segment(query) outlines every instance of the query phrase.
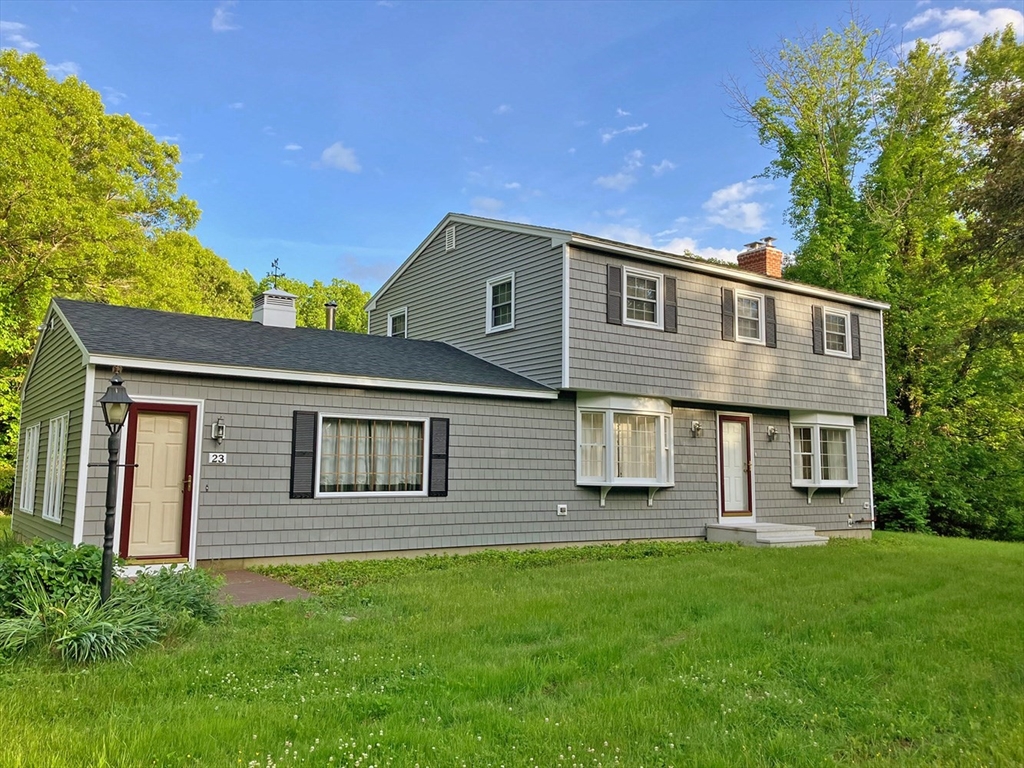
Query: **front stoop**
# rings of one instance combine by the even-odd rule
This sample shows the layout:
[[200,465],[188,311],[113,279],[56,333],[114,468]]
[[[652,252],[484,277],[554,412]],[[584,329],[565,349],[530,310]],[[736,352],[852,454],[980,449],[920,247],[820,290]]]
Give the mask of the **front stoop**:
[[822,546],[828,542],[828,538],[816,535],[814,527],[766,523],[724,523],[707,525],[706,541],[734,543],[744,546],[761,547],[781,547]]

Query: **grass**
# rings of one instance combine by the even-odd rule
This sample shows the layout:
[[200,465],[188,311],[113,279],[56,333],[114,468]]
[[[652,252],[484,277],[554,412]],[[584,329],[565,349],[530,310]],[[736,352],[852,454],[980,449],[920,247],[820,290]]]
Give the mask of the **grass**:
[[820,549],[770,550],[676,546],[653,550],[654,558],[590,560],[605,553],[550,555],[542,568],[525,555],[409,561],[396,565],[349,564],[284,570],[289,579],[321,593],[315,600],[232,609],[223,622],[174,647],[142,652],[129,665],[114,663],[67,671],[42,663],[0,669],[0,766],[272,766],[276,765],[443,766],[709,766],[828,765],[1024,765],[1024,549],[1022,545],[881,533],[871,542],[834,542]]

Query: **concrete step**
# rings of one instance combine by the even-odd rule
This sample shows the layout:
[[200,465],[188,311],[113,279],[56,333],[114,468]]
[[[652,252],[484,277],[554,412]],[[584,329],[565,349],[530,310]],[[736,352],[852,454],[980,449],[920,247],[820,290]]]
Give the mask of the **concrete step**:
[[707,541],[735,543],[744,546],[761,547],[780,547],[821,546],[827,544],[829,538],[816,535],[814,528],[809,526],[745,522],[747,523],[724,523],[708,525],[706,535]]

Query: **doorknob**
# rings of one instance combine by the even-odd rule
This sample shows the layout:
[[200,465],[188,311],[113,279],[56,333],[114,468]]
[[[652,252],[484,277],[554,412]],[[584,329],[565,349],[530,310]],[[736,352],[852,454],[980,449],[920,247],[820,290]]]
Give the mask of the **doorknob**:
[[750,473],[752,468],[752,462],[748,461],[747,461],[745,465],[745,472]]
[[184,479],[183,484],[183,492],[187,493],[191,492],[192,488],[192,475],[190,474]]

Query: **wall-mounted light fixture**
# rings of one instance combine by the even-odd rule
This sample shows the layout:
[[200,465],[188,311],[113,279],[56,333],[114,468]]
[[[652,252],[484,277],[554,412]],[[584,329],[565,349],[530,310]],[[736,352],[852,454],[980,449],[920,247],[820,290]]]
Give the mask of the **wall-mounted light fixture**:
[[767,436],[768,440],[773,442],[777,439],[778,433],[777,429],[775,425],[768,425],[767,428]]
[[211,425],[211,437],[219,446],[224,440],[226,429],[225,423],[223,418],[218,418],[216,422]]
[[702,436],[702,426],[700,421],[695,420],[691,422],[691,433],[692,437],[696,438]]

